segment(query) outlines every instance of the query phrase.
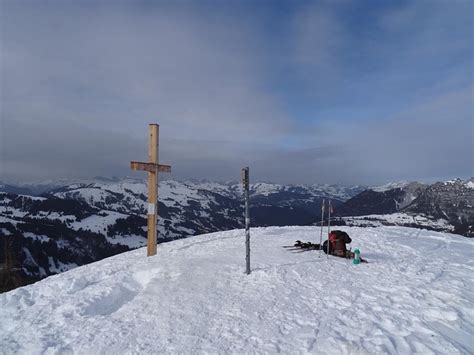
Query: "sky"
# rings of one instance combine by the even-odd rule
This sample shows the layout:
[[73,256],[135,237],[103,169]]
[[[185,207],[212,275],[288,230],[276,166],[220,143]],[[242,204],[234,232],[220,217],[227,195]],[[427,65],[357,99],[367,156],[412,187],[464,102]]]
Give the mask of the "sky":
[[145,177],[143,172],[132,172],[129,167],[130,160],[147,160],[149,122],[160,124],[160,163],[173,165],[167,177],[176,179],[239,180],[241,167],[250,166],[251,180],[295,184],[378,184],[401,180],[434,181],[474,176],[473,35],[474,2],[469,0],[365,1],[249,1],[88,1],[0,0],[0,178],[9,182],[102,176],[120,176]]

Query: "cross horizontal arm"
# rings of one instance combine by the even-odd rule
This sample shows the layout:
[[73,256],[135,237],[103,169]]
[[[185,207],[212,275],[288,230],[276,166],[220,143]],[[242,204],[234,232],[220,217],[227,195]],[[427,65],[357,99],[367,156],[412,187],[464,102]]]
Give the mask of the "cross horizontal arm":
[[166,172],[171,173],[171,166],[169,165],[159,164],[158,167],[158,171],[161,172]]
[[130,166],[132,170],[139,170],[151,172],[171,172],[171,166],[169,165],[150,163],[143,162],[131,161]]

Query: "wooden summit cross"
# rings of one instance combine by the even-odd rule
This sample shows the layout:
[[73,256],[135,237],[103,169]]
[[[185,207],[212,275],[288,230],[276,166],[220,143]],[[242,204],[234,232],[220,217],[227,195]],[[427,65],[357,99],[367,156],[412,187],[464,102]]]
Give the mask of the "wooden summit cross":
[[171,166],[159,164],[159,124],[149,124],[149,144],[148,163],[144,162],[131,161],[130,166],[132,170],[140,170],[148,172],[148,208],[147,215],[148,219],[147,224],[147,256],[155,255],[157,251],[157,216],[158,176],[158,172],[171,172]]

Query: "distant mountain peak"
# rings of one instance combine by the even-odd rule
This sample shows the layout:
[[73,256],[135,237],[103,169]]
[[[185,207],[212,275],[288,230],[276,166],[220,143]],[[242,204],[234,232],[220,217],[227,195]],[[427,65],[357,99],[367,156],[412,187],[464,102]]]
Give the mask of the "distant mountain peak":
[[410,182],[403,180],[402,181],[390,182],[386,184],[377,186],[371,187],[369,189],[376,192],[383,192],[397,188],[403,188],[410,184]]

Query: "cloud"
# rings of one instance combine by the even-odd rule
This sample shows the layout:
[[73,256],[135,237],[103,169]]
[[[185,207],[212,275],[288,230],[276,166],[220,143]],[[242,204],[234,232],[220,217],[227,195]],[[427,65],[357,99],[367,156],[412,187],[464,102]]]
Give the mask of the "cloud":
[[[110,166],[97,158],[100,154],[99,149],[116,147],[116,153],[110,157],[116,165],[125,158],[119,145],[125,140],[142,140],[141,144],[146,148],[147,124],[155,121],[162,125],[162,144],[178,142],[182,158],[195,156],[196,146],[189,141],[198,141],[203,149],[199,159],[217,159],[230,141],[243,145],[255,142],[271,144],[281,138],[292,124],[275,99],[261,88],[259,74],[261,64],[254,52],[258,46],[251,29],[244,26],[245,22],[228,15],[221,17],[212,15],[203,17],[189,9],[169,5],[153,7],[147,13],[131,6],[104,6],[102,10],[70,3],[40,6],[30,2],[29,6],[14,6],[7,8],[2,41],[2,119],[10,126],[45,127],[34,134],[43,133],[43,151],[61,149],[75,156],[74,152],[81,152],[82,161],[76,159],[77,169],[69,166],[68,174],[76,174],[79,170],[88,171],[90,167]],[[29,151],[36,155],[31,137],[20,142],[21,130],[14,130],[5,138],[3,160],[13,176],[17,160],[23,160]],[[27,163],[57,167],[60,162],[53,153]],[[203,142],[222,141],[222,149],[209,150]],[[73,131],[74,138],[57,141],[57,137],[69,137]],[[111,140],[108,136],[120,136],[122,141]]]
[[301,154],[315,146],[324,147],[337,146],[337,156],[332,159],[322,159],[309,165],[305,172],[307,176],[347,183],[375,183],[398,179],[431,179],[453,176],[467,177],[473,175],[473,127],[474,115],[472,103],[473,91],[473,35],[472,4],[467,2],[450,5],[444,2],[422,3],[361,9],[357,5],[345,3],[342,10],[326,9],[315,6],[305,9],[299,19],[312,18],[316,23],[321,15],[326,25],[314,32],[324,35],[325,41],[316,41],[318,35],[308,36],[315,39],[313,44],[299,47],[298,53],[324,63],[324,69],[311,71],[314,67],[301,66],[299,70],[306,71],[307,98],[301,104],[306,108],[301,112],[307,119],[300,122],[299,140],[305,148],[295,154]]
[[129,175],[128,161],[146,158],[148,122],[161,124],[160,159],[173,165],[173,178],[237,179],[242,166],[251,165],[254,179],[296,183],[304,182],[375,183],[400,178],[426,179],[435,176],[470,174],[466,163],[472,156],[472,106],[468,98],[472,93],[472,19],[464,2],[449,6],[441,2],[378,6],[345,2],[299,3],[283,8],[262,4],[203,2],[2,2],[1,60],[0,165],[2,178],[19,179]]
[[407,110],[396,114],[385,121],[370,121],[366,124],[353,130],[351,135],[345,138],[353,140],[354,154],[354,164],[359,170],[372,175],[374,180],[381,180],[388,173],[395,179],[415,179],[420,175],[428,177],[440,177],[449,176],[449,172],[455,171],[461,176],[466,177],[472,175],[473,157],[473,141],[472,110],[471,106],[473,90],[472,86],[459,91],[429,99]]
[[[96,11],[92,9],[49,9],[39,8],[23,17],[12,15],[5,32],[7,58],[3,64],[7,105],[22,96],[21,106],[35,99],[43,103],[48,100],[52,114],[63,108],[71,111],[66,119],[104,128],[113,124],[116,129],[138,133],[143,128],[138,125],[153,119],[169,125],[174,135],[191,136],[198,130],[205,138],[219,134],[246,133],[251,136],[261,132],[281,134],[286,125],[284,115],[276,109],[278,104],[258,88],[258,64],[251,55],[247,41],[251,41],[251,33],[230,19],[207,21],[187,11],[183,13],[168,7],[152,9],[151,14],[130,12],[126,8],[109,6],[108,11]],[[23,40],[26,35],[33,35],[26,46]],[[44,18],[39,25],[34,18]]]

